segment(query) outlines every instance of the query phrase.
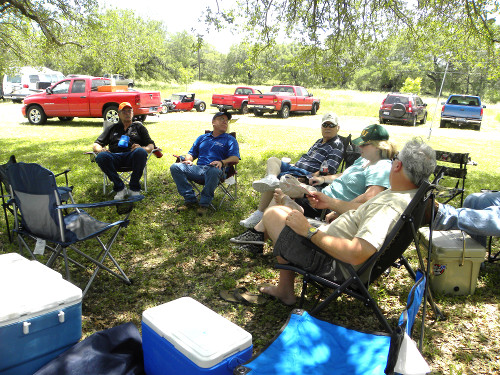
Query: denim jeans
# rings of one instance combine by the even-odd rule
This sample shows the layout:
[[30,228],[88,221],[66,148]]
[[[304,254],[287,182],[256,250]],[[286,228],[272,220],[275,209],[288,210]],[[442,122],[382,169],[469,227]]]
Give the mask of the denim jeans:
[[127,152],[120,153],[102,152],[97,155],[95,159],[100,168],[107,176],[114,185],[114,191],[116,192],[120,191],[125,187],[124,183],[117,172],[117,168],[122,167],[126,167],[132,169],[129,186],[130,190],[137,191],[141,191],[140,180],[146,165],[148,154],[146,150],[142,148],[136,148],[135,150]]
[[284,175],[286,174],[290,174],[297,177],[301,177],[310,175],[313,173],[306,170],[292,165],[288,163],[286,163],[282,161],[281,164],[281,171],[279,175],[277,177],[279,178]]
[[464,231],[470,235],[485,247],[486,243],[486,236],[500,236],[500,192],[490,192],[488,193],[478,193],[469,195],[465,200],[463,208],[458,208],[448,205],[440,204],[434,223],[434,230],[446,230],[459,229]]
[[194,165],[189,165],[181,163],[175,163],[170,166],[170,171],[173,179],[176,184],[179,194],[183,196],[186,203],[193,203],[197,202],[196,195],[189,181],[193,181],[204,185],[201,194],[199,202],[200,206],[209,206],[213,200],[215,189],[216,189],[223,174],[222,170],[216,167],[207,165],[202,166]]

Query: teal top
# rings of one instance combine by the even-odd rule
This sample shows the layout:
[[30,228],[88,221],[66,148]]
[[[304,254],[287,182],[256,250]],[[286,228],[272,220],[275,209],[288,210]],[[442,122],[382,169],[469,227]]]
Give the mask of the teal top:
[[364,193],[369,186],[378,185],[386,188],[390,188],[389,176],[392,164],[391,160],[385,159],[380,160],[375,164],[363,167],[368,161],[360,156],[353,164],[343,172],[341,176],[336,179],[321,191],[328,196],[345,201],[350,201]]

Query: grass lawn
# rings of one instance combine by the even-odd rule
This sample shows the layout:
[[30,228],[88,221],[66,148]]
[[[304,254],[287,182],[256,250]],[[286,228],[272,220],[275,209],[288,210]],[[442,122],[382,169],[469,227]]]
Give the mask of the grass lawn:
[[[238,167],[238,200],[207,217],[200,218],[193,212],[177,214],[174,208],[182,202],[168,171],[174,154],[185,153],[195,138],[211,125],[211,118],[215,110],[209,107],[206,113],[169,113],[146,123],[152,137],[163,150],[164,158],[149,160],[148,194],[131,215],[131,224],[117,240],[114,250],[117,260],[135,283],[128,287],[101,271],[83,302],[83,332],[86,337],[96,331],[131,321],[139,327],[143,310],[183,296],[190,296],[252,333],[255,350],[259,350],[276,334],[290,313],[290,308],[274,301],[259,307],[229,304],[219,299],[219,290],[242,285],[255,292],[257,283],[277,282],[277,272],[273,269],[274,260],[268,247],[264,256],[254,257],[232,248],[228,239],[244,230],[238,223],[256,208],[259,196],[251,187],[252,180],[263,177],[266,159],[271,156],[287,156],[295,160],[319,137],[320,116],[329,111],[335,111],[341,118],[341,134],[358,135],[365,126],[377,121],[379,106],[384,94],[319,89],[312,92],[323,100],[318,116],[296,115],[285,120],[270,116],[260,117],[236,115],[230,130],[237,132],[242,159]],[[459,297],[437,296],[437,302],[448,319],[436,322],[430,315],[425,330],[424,354],[435,374],[489,374],[500,372],[499,288],[500,282],[500,264],[487,264],[481,269],[475,295]],[[19,161],[39,163],[55,172],[71,167],[70,183],[75,186],[75,199],[80,203],[108,200],[102,193],[102,175],[83,153],[89,149],[103,127],[100,119],[77,119],[70,123],[51,120],[44,126],[32,126],[20,114],[21,104],[0,103],[0,162],[4,163],[14,153]],[[486,189],[499,189],[500,161],[498,155],[500,144],[500,105],[486,105],[485,120],[480,131],[438,128],[438,117],[434,122],[429,144],[437,149],[469,153],[476,166],[468,166],[467,194]],[[403,269],[394,269],[389,277],[381,279],[370,287],[384,313],[394,326],[404,305],[411,282]],[[343,297],[331,306],[322,317],[339,324],[374,330],[381,329],[374,315],[357,301]],[[427,139],[429,135],[429,123],[415,128],[387,125],[392,140],[400,148],[409,137],[418,136]],[[210,106],[212,93],[232,93],[235,86],[214,85],[197,82],[188,87]],[[10,244],[1,218],[0,231],[0,248],[2,252],[17,252],[17,244]],[[164,98],[177,91],[185,91],[185,87],[160,87]],[[113,212],[103,210],[90,213],[104,220],[112,220]],[[435,99],[426,98],[431,122],[436,106]],[[86,281],[81,272],[73,272],[76,283]],[[415,264],[415,251],[408,250],[410,261]]]

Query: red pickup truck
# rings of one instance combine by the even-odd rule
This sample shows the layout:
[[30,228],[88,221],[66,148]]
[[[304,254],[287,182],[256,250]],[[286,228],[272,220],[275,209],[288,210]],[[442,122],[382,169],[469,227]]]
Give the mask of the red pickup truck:
[[44,124],[48,118],[57,117],[62,121],[72,121],[74,117],[89,118],[97,118],[102,117],[105,121],[118,122],[118,107],[121,102],[129,102],[133,107],[135,119],[144,121],[148,115],[152,115],[158,112],[161,104],[161,92],[118,91],[114,91],[109,78],[82,76],[74,76],[62,80],[49,87],[42,93],[26,96],[22,112],[31,124],[38,125]]
[[248,114],[248,96],[251,94],[261,93],[262,92],[251,87],[237,87],[234,94],[212,94],[212,102],[211,106],[216,107],[221,111],[224,110],[239,110],[243,114]]
[[288,85],[276,85],[271,88],[271,93],[267,94],[250,94],[248,100],[248,109],[253,111],[256,116],[261,116],[266,112],[273,113],[275,110],[280,118],[288,118],[290,113],[291,112],[310,111],[312,115],[315,115],[320,106],[320,99],[314,98],[304,87]]

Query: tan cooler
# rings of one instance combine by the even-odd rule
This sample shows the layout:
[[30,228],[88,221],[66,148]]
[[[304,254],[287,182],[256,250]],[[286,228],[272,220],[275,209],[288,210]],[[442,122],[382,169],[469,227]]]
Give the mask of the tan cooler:
[[[468,295],[474,293],[481,263],[485,260],[486,249],[468,235],[459,230],[453,230],[451,231],[433,231],[433,248],[431,256],[431,267],[430,284],[431,288],[434,292],[441,293],[448,295]],[[429,228],[420,228],[419,233],[422,245],[428,250],[429,238]]]

